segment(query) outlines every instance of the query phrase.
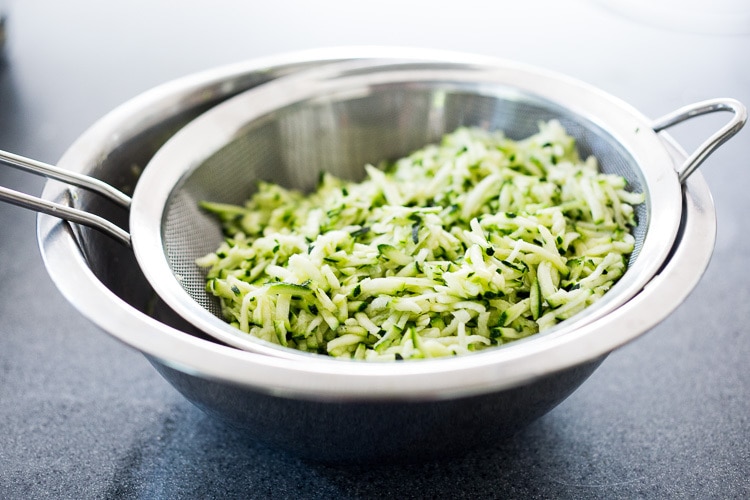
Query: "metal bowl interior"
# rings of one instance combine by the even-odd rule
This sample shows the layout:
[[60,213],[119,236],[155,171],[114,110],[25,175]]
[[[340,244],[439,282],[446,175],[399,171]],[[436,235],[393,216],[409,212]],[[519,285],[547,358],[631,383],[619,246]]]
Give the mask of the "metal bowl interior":
[[[612,350],[638,337],[669,315],[693,289],[708,264],[714,245],[715,213],[709,190],[698,172],[685,184],[681,225],[676,245],[658,275],[643,291],[617,311],[569,335],[523,346],[501,360],[470,356],[445,363],[392,364],[386,371],[364,371],[353,377],[340,370],[341,363],[318,362],[306,364],[242,351],[222,344],[198,332],[157,299],[131,251],[99,233],[40,214],[38,220],[38,239],[47,270],[59,290],[80,312],[107,333],[144,354],[167,380],[199,407],[242,428],[248,437],[308,458],[320,460],[366,462],[384,458],[408,460],[459,453],[512,432],[553,408],[579,386]],[[206,108],[264,80],[299,67],[350,56],[351,52],[335,50],[297,54],[219,69],[175,81],[128,102],[97,123],[69,148],[59,163],[65,168],[93,174],[121,188],[134,185],[133,164],[145,165],[167,138]],[[72,196],[68,187],[52,180],[45,186],[43,198],[74,204],[126,223],[128,214],[82,191]],[[664,145],[676,160],[684,159],[684,153],[663,135]],[[326,431],[333,422],[338,430],[335,440]],[[480,422],[501,421],[507,425],[487,427]]]

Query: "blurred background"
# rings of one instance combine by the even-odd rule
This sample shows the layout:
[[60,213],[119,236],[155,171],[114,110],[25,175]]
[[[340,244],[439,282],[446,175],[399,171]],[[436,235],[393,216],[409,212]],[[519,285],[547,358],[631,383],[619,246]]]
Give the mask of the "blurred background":
[[[701,169],[718,205],[719,232],[715,254],[706,276],[684,306],[651,333],[613,354],[582,388],[560,406],[514,438],[466,457],[410,467],[354,468],[308,464],[242,440],[241,436],[201,413],[165,383],[144,358],[97,330],[64,301],[48,278],[35,240],[35,213],[0,205],[0,318],[0,498],[284,496],[291,497],[460,497],[571,498],[696,497],[739,498],[749,496],[750,430],[750,341],[745,324],[750,317],[750,272],[747,259],[748,238],[750,133],[745,129],[710,158]],[[345,45],[383,45],[449,49],[512,59],[562,72],[597,86],[654,119],[688,103],[715,97],[734,97],[750,105],[750,7],[745,1],[533,0],[519,2],[383,0],[375,3],[332,1],[131,0],[127,2],[28,0],[0,0],[4,43],[0,74],[0,148],[53,164],[85,129],[118,105],[161,83],[212,67],[290,51]],[[694,148],[727,119],[719,114],[669,130],[688,150]],[[38,195],[45,181],[1,167],[0,184]]]

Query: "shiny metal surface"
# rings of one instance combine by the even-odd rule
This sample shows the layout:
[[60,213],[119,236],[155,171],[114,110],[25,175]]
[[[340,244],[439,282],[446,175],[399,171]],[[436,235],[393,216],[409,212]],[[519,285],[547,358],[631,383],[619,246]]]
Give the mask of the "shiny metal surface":
[[[193,331],[158,302],[129,250],[108,238],[84,227],[77,235],[69,224],[43,215],[38,217],[38,238],[48,272],[61,292],[79,311],[108,333],[146,355],[168,381],[207,413],[244,425],[247,433],[268,444],[310,458],[329,460],[371,460],[392,453],[406,459],[458,453],[527,423],[554,407],[582,382],[609,352],[647,331],[669,315],[693,289],[711,257],[716,229],[713,203],[702,176],[696,172],[684,184],[683,217],[678,236],[678,244],[663,269],[643,292],[612,314],[570,334],[520,346],[500,362],[480,355],[445,362],[391,364],[386,371],[365,367],[357,374],[346,373],[339,362],[306,364],[246,352],[218,344]],[[206,88],[239,89],[257,82],[257,62],[246,65],[223,68],[168,84],[123,105],[90,129],[66,153],[58,163],[65,168],[92,173],[121,188],[129,182],[132,160],[146,162],[171,134],[207,106],[227,97],[231,92],[207,93]],[[469,407],[479,417],[514,423],[485,435],[467,420]],[[127,215],[89,194],[79,193],[79,203],[115,218]],[[450,422],[466,424],[445,441],[431,439],[421,418],[445,431]],[[342,425],[340,440],[308,431],[329,418]],[[64,185],[50,180],[43,191],[44,199],[65,200],[69,193]],[[361,430],[398,429],[390,439],[370,440],[363,446]],[[664,145],[677,163],[686,157],[663,135]],[[277,61],[279,68],[289,69],[295,65],[288,58]],[[332,58],[332,53],[321,53],[320,58]],[[115,141],[113,131],[122,131]]]
[[[207,413],[241,426],[246,434],[263,443],[309,458],[334,461],[372,461],[387,456],[392,460],[454,455],[504,436],[553,408],[591,374],[608,352],[638,336],[666,317],[695,286],[712,253],[715,231],[715,216],[711,198],[701,174],[694,174],[685,184],[684,217],[678,239],[692,244],[678,246],[658,277],[639,296],[616,312],[605,327],[594,323],[573,335],[575,342],[559,342],[544,349],[518,350],[515,359],[461,373],[448,366],[419,376],[419,384],[404,392],[397,376],[380,374],[384,382],[375,387],[365,375],[344,381],[335,371],[301,367],[295,362],[240,351],[182,331],[187,327],[162,307],[151,303],[153,296],[130,251],[95,231],[83,230],[79,246],[69,224],[43,216],[39,216],[39,240],[48,270],[61,292],[88,318],[115,337],[144,353],[170,384]],[[217,77],[237,85],[253,68],[218,69],[213,75],[183,80],[126,105],[95,126],[63,156],[61,165],[86,165],[90,158],[107,158],[97,168],[111,178],[122,178],[133,158],[148,159],[160,144],[158,139],[188,120],[207,102],[188,98],[205,94],[206,81]],[[119,128],[134,130],[114,147],[94,140]],[[57,199],[65,196],[65,187],[50,181],[43,192],[44,198]],[[336,422],[340,434],[333,441],[326,433],[309,432],[323,423]],[[476,427],[476,423],[490,419],[508,423],[488,430]],[[179,96],[190,104],[164,109],[164,102]],[[686,158],[665,138],[665,145],[677,161]],[[143,117],[158,112],[166,113],[164,121],[150,122]],[[390,438],[362,438],[367,433]],[[662,293],[667,286],[675,293]]]
[[[58,203],[43,199],[26,193],[0,186],[0,200],[28,209],[94,228],[99,230],[125,245],[130,247],[130,236],[128,232],[104,218],[73,207],[68,204]],[[26,172],[61,181],[73,186],[78,186],[103,196],[117,205],[129,208],[132,198],[98,179],[67,170],[42,162],[5,151],[0,151],[0,163]]]
[[158,360],[151,360],[158,372],[187,398],[207,413],[239,429],[249,438],[272,448],[286,451],[304,459],[350,465],[394,463],[459,456],[471,450],[506,439],[556,406],[586,380],[603,361],[603,356],[559,372],[544,374],[532,381],[502,391],[437,399],[405,401],[391,398],[375,400],[326,400],[285,397],[214,381],[180,370],[176,370]]
[[740,130],[747,120],[747,111],[744,105],[733,99],[715,99],[683,107],[654,121],[652,127],[656,133],[695,117],[720,111],[731,112],[733,116],[729,122],[713,134],[694,151],[687,159],[682,167],[678,169],[678,179],[683,182],[702,164],[709,155]]

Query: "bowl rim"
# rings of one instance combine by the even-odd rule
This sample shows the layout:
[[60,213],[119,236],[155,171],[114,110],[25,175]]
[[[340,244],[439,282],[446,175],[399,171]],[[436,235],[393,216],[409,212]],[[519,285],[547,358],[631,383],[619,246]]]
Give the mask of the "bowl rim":
[[[106,332],[157,362],[186,373],[284,397],[320,400],[433,400],[481,394],[523,385],[541,377],[602,357],[652,328],[675,310],[693,289],[707,267],[714,247],[716,230],[715,209],[707,185],[698,171],[683,186],[683,215],[680,241],[689,240],[691,245],[677,244],[660,272],[638,295],[613,312],[563,336],[551,336],[503,350],[502,357],[488,351],[461,357],[400,363],[357,363],[323,358],[307,363],[243,351],[192,336],[151,318],[121,299],[97,278],[87,264],[69,224],[42,214],[38,216],[37,235],[43,259],[51,278],[64,297],[81,313]],[[327,61],[361,57],[386,57],[406,54],[402,48],[353,47],[308,50],[224,66],[174,80],[133,98],[109,113],[80,136],[61,157],[59,166],[80,172],[126,139],[128,134],[143,130],[175,112],[175,103],[193,102],[208,88],[225,87],[226,96],[237,90],[231,87],[242,76],[317,61]],[[66,187],[55,181],[48,181],[41,195],[46,199],[66,199]],[[675,161],[684,160],[686,154],[666,133],[658,135]],[[409,49],[408,53],[420,58],[454,57],[457,53],[424,49]],[[467,55],[483,61],[496,59]]]

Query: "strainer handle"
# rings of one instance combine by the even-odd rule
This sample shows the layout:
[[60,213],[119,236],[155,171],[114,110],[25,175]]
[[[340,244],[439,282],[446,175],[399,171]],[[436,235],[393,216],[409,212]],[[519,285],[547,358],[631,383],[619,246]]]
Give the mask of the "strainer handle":
[[[14,190],[0,185],[0,200],[25,208],[97,229],[119,241],[127,246],[131,246],[129,233],[110,221],[95,214]],[[38,175],[62,181],[95,192],[128,209],[131,202],[131,198],[110,185],[92,177],[68,171],[52,165],[4,151],[0,150],[0,163]]]
[[694,117],[720,111],[728,111],[734,114],[732,119],[704,142],[687,159],[684,165],[678,172],[679,183],[684,183],[687,179],[716,149],[733,136],[743,127],[747,119],[747,111],[744,105],[738,101],[730,98],[717,98],[696,103],[683,107],[654,121],[652,125],[653,130],[657,133],[672,126]]

